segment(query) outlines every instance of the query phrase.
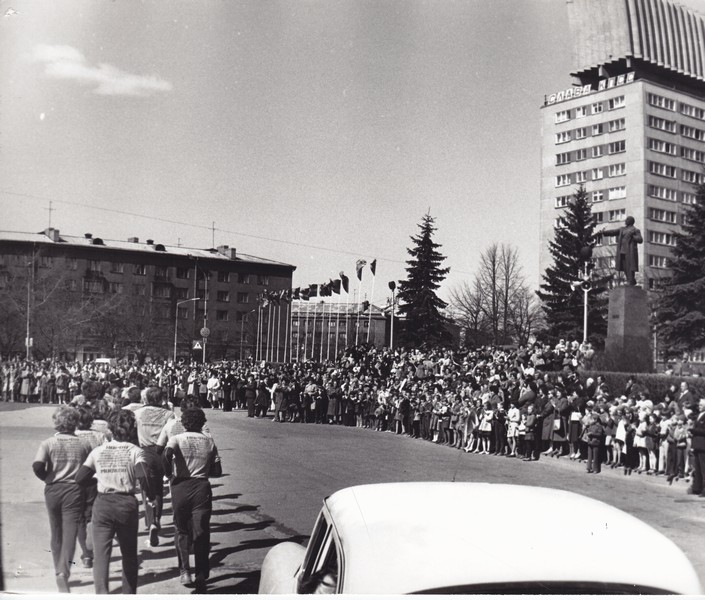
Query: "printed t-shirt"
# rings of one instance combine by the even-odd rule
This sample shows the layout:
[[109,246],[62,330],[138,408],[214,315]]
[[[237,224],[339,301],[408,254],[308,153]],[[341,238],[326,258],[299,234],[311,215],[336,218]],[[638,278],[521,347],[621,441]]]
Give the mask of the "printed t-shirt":
[[44,483],[49,484],[63,482],[75,482],[75,475],[91,451],[91,445],[85,440],[73,434],[56,433],[53,437],[49,438],[41,443],[33,462],[40,462],[47,465],[47,476]]
[[[166,446],[167,442],[174,436],[186,431],[180,419],[171,419],[165,424],[160,433],[157,443],[158,446]],[[201,432],[211,438],[211,435],[207,425],[204,425]]]
[[145,463],[143,451],[135,445],[128,442],[120,442],[112,440],[92,450],[84,464],[87,467],[95,471],[98,482],[98,493],[135,493],[137,475],[134,467],[139,463]]
[[170,410],[160,407],[146,405],[134,411],[136,420],[139,445],[143,447],[157,444],[160,433],[167,421],[175,418],[175,414]]
[[173,477],[178,478],[207,478],[213,464],[220,460],[215,443],[209,436],[199,432],[186,432],[173,436],[169,441],[166,447],[172,449],[175,454],[172,463]]
[[79,430],[77,429],[74,433],[80,438],[87,441],[90,445],[91,450],[97,447],[106,442],[106,436],[102,433],[98,431],[90,430]]

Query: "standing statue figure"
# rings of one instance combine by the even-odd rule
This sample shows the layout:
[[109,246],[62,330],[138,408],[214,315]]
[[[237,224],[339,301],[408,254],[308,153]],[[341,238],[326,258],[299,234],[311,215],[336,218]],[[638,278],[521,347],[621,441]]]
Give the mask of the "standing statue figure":
[[639,270],[638,259],[637,245],[643,243],[643,239],[640,230],[634,226],[635,221],[632,216],[628,216],[625,221],[625,226],[620,228],[610,230],[606,229],[599,232],[601,235],[609,237],[617,237],[616,269],[625,273],[627,284],[632,286],[636,285],[635,273]]

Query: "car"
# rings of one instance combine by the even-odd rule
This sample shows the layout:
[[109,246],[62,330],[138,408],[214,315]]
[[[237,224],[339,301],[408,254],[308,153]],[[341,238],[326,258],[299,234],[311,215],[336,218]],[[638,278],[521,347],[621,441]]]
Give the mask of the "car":
[[575,493],[547,488],[506,484],[427,482],[370,484],[341,489],[325,499],[306,547],[292,542],[282,542],[268,551],[262,564],[259,594],[288,593],[402,594],[411,593],[454,594],[654,594],[703,594],[702,586],[690,561],[672,541],[640,520],[605,503]]

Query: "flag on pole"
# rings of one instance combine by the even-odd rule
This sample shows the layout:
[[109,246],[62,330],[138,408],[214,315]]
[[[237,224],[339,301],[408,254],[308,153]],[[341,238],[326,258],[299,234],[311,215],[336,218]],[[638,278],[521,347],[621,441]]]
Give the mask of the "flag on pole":
[[275,291],[272,291],[268,293],[268,297],[271,304],[278,306],[280,305],[280,298],[279,294]]
[[340,279],[336,279],[335,281],[331,280],[330,284],[331,292],[335,294],[340,294],[341,292],[341,281]]
[[309,288],[303,288],[302,290],[301,288],[299,295],[301,300],[308,301],[309,299]]
[[291,290],[291,298],[298,300],[300,299],[301,291],[301,289],[302,288],[298,287]]
[[365,313],[370,307],[370,302],[368,301],[363,301],[361,307],[361,311],[359,312]]
[[318,296],[318,288],[317,284],[311,284],[308,289],[308,296],[310,297],[314,297]]
[[341,283],[342,287],[346,294],[349,293],[349,278],[345,275],[343,271],[342,270],[339,274],[341,278]]
[[370,268],[373,276],[377,275],[376,274],[376,269],[377,261],[375,258],[370,264]]
[[356,268],[357,276],[358,280],[362,280],[362,271],[363,267],[367,264],[367,261],[363,259],[359,259],[356,263]]

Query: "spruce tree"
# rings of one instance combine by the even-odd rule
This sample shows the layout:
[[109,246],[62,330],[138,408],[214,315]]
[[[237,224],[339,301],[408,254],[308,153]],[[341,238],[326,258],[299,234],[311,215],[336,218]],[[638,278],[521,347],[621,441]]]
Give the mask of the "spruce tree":
[[[549,243],[549,250],[553,260],[553,265],[547,268],[542,277],[543,281],[537,294],[542,301],[546,325],[545,335],[551,341],[564,340],[583,340],[583,322],[584,300],[582,289],[574,289],[573,283],[579,280],[586,261],[582,254],[583,248],[594,247],[596,236],[594,232],[595,223],[584,187],[580,186],[571,199],[562,217],[561,226],[555,228],[554,240]],[[588,299],[588,338],[597,345],[603,344],[607,329],[606,318],[607,305],[605,279],[594,277]]]
[[705,170],[701,182],[696,188],[696,201],[686,211],[681,233],[675,234],[676,244],[669,266],[673,274],[663,282],[655,303],[654,320],[661,346],[667,357],[679,356],[686,352],[701,350],[705,345]]
[[404,342],[413,346],[431,346],[451,342],[451,336],[447,328],[448,320],[440,313],[448,304],[437,296],[436,292],[449,270],[440,266],[446,257],[439,253],[440,244],[433,242],[433,234],[436,230],[433,218],[427,213],[419,225],[420,233],[416,236],[411,236],[413,247],[406,249],[412,258],[407,261],[407,280],[400,282],[398,298],[401,300],[400,313],[406,317]]

